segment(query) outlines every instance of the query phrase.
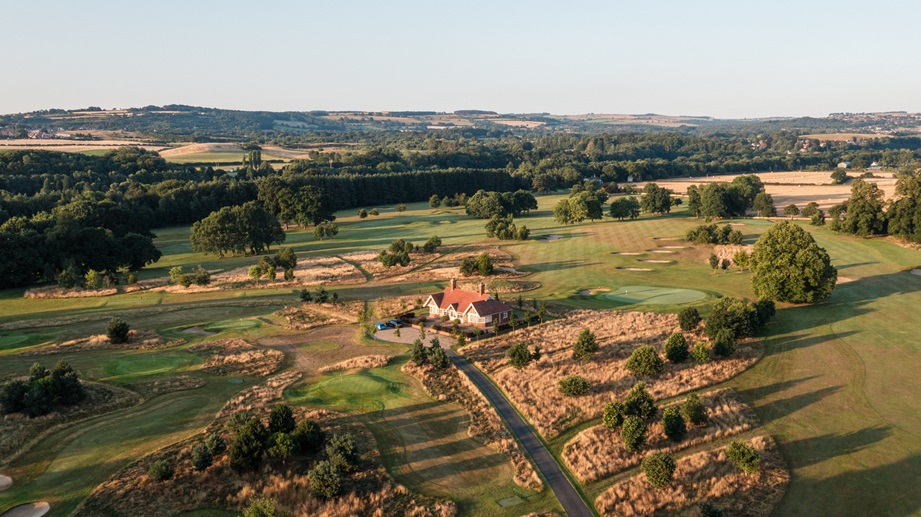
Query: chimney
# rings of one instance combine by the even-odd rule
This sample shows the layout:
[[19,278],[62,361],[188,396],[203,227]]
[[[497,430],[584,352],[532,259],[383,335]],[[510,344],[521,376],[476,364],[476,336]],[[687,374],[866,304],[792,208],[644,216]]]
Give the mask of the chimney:
[[484,296],[486,288],[485,283],[480,283],[479,286],[479,294]]
[[452,278],[450,282],[450,288],[452,291],[457,289],[457,282],[456,278]]

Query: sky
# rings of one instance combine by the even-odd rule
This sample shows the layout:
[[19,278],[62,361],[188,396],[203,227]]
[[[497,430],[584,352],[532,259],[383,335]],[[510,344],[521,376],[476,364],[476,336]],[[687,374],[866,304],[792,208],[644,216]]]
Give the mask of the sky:
[[776,116],[824,116],[832,112],[921,111],[920,1],[778,0],[769,2],[729,1],[454,1],[175,1],[139,2],[86,0],[79,3],[49,0],[42,2],[3,2],[0,36],[4,74],[0,78],[0,113],[93,106],[117,108],[178,104],[248,110],[432,110],[484,109],[507,113],[649,113],[744,118]]

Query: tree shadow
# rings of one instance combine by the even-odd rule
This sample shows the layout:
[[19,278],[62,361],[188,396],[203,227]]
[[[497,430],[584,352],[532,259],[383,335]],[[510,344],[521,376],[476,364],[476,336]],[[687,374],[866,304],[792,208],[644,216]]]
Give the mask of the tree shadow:
[[806,393],[797,394],[783,399],[775,400],[759,406],[755,406],[756,411],[763,422],[768,423],[795,413],[807,407],[817,403],[823,399],[836,393],[842,390],[842,386],[833,386]]
[[782,447],[791,452],[791,462],[795,468],[808,466],[839,456],[855,453],[881,441],[892,435],[893,429],[891,425],[871,427],[848,433],[829,434],[807,438],[785,443]]

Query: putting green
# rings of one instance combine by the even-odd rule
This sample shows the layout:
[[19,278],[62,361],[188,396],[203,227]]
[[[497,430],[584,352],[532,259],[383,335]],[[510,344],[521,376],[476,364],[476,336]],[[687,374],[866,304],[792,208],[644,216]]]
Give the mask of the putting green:
[[689,303],[702,300],[706,297],[706,293],[695,290],[670,288],[647,286],[624,286],[616,291],[604,294],[604,297],[623,303],[642,305],[675,305]]
[[338,375],[332,375],[320,381],[293,390],[285,396],[294,402],[328,406],[334,406],[353,409],[382,409],[384,405],[382,401],[389,397],[401,395],[403,390],[400,384],[367,372],[354,373],[356,374]]

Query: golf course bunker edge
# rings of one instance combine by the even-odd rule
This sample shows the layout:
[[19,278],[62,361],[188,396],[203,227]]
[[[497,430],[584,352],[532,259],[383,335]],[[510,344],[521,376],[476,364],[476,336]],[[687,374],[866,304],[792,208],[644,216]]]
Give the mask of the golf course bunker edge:
[[700,301],[706,298],[706,292],[688,289],[634,285],[621,287],[617,290],[601,295],[605,298],[622,303],[642,305],[677,305]]

